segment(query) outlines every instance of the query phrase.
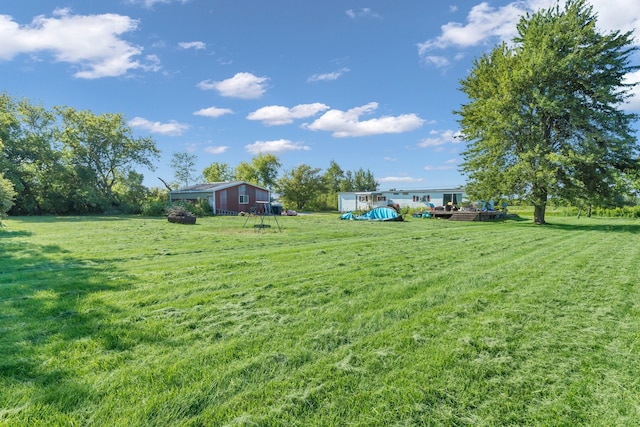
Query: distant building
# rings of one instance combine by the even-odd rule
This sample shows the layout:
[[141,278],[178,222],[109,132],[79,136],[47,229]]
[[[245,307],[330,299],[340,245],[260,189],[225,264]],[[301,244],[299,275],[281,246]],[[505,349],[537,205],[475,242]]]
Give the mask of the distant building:
[[395,205],[417,209],[428,209],[430,205],[436,206],[443,206],[450,202],[458,206],[462,204],[464,198],[466,198],[463,187],[456,188],[432,189],[398,190],[394,189],[381,191],[353,192],[342,192],[338,193],[338,208],[340,212],[367,210],[382,206]]
[[206,199],[214,214],[223,215],[232,215],[242,212],[247,212],[258,203],[270,202],[270,191],[266,188],[243,181],[235,181],[231,182],[220,182],[195,185],[177,190],[171,191],[169,195],[172,202],[181,200],[194,202],[200,199]]

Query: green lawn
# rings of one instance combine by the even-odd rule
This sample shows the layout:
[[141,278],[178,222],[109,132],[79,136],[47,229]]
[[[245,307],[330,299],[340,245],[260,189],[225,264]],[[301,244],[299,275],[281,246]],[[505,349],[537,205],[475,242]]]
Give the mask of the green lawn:
[[534,226],[529,217],[492,223],[466,223],[413,218],[401,223],[340,221],[337,214],[277,218],[283,232],[273,228],[256,232],[253,219],[234,217],[199,218],[195,227],[168,223],[165,219],[132,217],[10,218],[0,236],[0,425],[255,426],[565,425],[636,426],[640,417],[640,221],[590,218],[549,218],[550,226]]

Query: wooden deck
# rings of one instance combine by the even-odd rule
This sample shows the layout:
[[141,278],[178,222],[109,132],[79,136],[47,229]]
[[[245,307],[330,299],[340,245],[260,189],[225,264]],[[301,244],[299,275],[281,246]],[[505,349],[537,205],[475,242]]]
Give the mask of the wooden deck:
[[462,210],[456,211],[436,210],[430,212],[432,218],[443,219],[447,219],[453,221],[486,221],[498,219],[504,219],[507,214],[503,211],[472,211]]

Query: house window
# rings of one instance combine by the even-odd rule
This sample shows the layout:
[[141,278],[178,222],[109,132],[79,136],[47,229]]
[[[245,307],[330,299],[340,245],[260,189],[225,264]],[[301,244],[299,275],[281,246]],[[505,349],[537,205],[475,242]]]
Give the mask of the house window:
[[413,198],[413,202],[418,202],[420,198],[418,197],[420,196],[415,196],[414,194]]
[[361,196],[358,196],[358,201],[363,202],[367,202],[368,200],[368,196],[363,195],[359,195]]
[[382,201],[386,201],[386,196],[377,196],[377,200],[378,202]]
[[245,194],[241,194],[240,196],[239,194],[239,204],[248,204],[249,202],[249,195]]

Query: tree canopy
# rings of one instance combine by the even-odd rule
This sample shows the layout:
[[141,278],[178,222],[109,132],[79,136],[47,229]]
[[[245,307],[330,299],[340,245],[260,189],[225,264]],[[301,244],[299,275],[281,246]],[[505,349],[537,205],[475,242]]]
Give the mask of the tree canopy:
[[600,33],[596,27],[597,16],[585,0],[569,0],[563,8],[556,6],[521,18],[512,45],[502,44],[476,60],[470,74],[461,81],[461,89],[470,99],[458,112],[463,137],[468,144],[461,170],[468,176],[467,193],[474,197],[485,200],[511,196],[524,198],[534,204],[534,223],[544,224],[548,197],[558,197],[574,203],[603,204],[628,185],[627,173],[637,170],[638,144],[630,126],[637,117],[622,110],[634,84],[625,82],[625,76],[639,68],[630,64],[630,56],[636,51],[631,32]]
[[278,182],[278,190],[282,199],[286,205],[294,205],[297,210],[302,210],[316,199],[325,189],[324,183],[320,174],[321,169],[317,168],[313,168],[303,163],[296,168],[286,172],[282,178]]
[[187,187],[194,179],[196,175],[195,172],[195,167],[197,160],[197,155],[185,152],[173,152],[170,164],[174,172],[174,176],[179,186]]
[[[145,166],[152,170],[159,152],[150,138],[135,138],[120,113],[96,115],[89,111],[80,111],[66,107],[54,107],[53,111],[30,103],[27,99],[15,100],[3,92],[0,96],[0,137],[5,148],[0,151],[0,170],[17,193],[10,214],[46,214],[99,213],[110,210],[138,211],[142,203],[142,176],[132,169],[136,166]],[[135,206],[125,206],[132,201]],[[133,201],[135,193],[138,200]]]
[[265,187],[273,187],[277,184],[278,171],[281,166],[280,160],[272,153],[264,154],[260,153],[251,159],[251,163],[244,162],[240,162],[236,168],[235,173],[235,178],[238,180],[245,181]]
[[202,175],[206,182],[223,182],[230,181],[234,179],[234,174],[232,168],[226,163],[214,162],[202,170]]

